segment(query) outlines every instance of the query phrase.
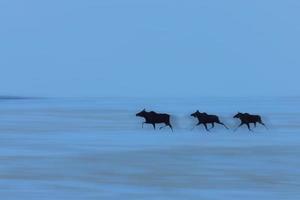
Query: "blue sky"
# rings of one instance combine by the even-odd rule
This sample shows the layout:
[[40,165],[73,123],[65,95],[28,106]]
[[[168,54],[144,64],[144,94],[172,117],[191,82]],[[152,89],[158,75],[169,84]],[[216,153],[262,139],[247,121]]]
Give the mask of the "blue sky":
[[300,62],[299,58],[300,42],[300,0],[254,0],[250,1],[232,0],[189,0],[185,1],[161,0],[55,0],[48,1],[31,0],[0,0],[0,36],[1,40],[0,51],[0,95],[50,96],[158,96],[265,96],[298,95],[300,91],[299,86]]

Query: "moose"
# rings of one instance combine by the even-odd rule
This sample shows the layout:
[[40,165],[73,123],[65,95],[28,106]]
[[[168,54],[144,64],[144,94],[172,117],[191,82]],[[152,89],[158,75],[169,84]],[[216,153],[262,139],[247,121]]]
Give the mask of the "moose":
[[250,127],[250,123],[253,123],[256,128],[256,123],[258,123],[262,125],[267,128],[265,124],[263,123],[260,115],[252,115],[248,113],[242,113],[238,112],[237,114],[233,116],[233,118],[237,118],[240,119],[241,123],[240,124],[235,130],[236,130],[240,127],[245,124],[247,125],[249,131],[253,131],[252,130]]
[[152,124],[153,128],[156,129],[156,124],[164,123],[166,125],[164,126],[159,128],[161,129],[167,126],[169,126],[172,131],[173,131],[173,128],[170,122],[170,116],[169,114],[161,113],[157,113],[153,111],[147,112],[144,108],[142,111],[136,114],[137,117],[141,117],[145,119],[145,122],[142,123],[142,128],[145,123],[148,124]]
[[[198,123],[192,128],[194,128],[199,125],[202,124],[203,124],[206,130],[208,131],[213,128],[214,128],[215,124],[215,123],[223,125],[227,130],[228,128],[225,124],[220,121],[218,116],[216,115],[210,115],[204,112],[203,113],[198,110],[197,111],[191,114],[191,116],[196,118],[198,119]],[[209,129],[208,129],[207,124],[211,124],[213,126]]]

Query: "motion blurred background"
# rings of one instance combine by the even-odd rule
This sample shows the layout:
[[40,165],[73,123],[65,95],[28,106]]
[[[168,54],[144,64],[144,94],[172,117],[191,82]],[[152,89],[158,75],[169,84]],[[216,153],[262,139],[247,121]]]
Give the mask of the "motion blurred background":
[[[293,200],[300,199],[300,87],[299,70],[300,0],[254,0],[250,1],[228,0],[188,0],[184,1],[162,0],[0,0],[0,199],[9,200],[73,200],[126,199],[131,200],[152,199],[174,200],[178,199],[241,200]],[[153,131],[152,126],[141,127],[143,120],[135,117],[135,113],[143,109],[171,113],[174,133],[167,129]],[[197,109],[212,114],[217,114],[230,130],[218,127],[208,133],[200,126],[190,131],[197,122],[189,115]],[[238,111],[260,114],[269,130],[259,126],[251,133],[244,127],[233,133],[239,122],[231,117]]]

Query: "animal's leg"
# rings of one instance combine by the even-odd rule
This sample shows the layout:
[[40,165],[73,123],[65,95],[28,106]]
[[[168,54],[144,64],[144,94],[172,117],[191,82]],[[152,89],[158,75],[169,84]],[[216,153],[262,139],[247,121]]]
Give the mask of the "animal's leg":
[[154,129],[155,131],[156,127],[155,123],[152,123]]
[[204,126],[207,131],[210,132],[208,128],[206,123],[203,123]]
[[161,127],[158,129],[162,129],[162,128],[166,127],[166,125]]
[[233,131],[235,131],[240,127],[245,124],[242,122],[241,122],[239,126]]
[[170,122],[166,122],[165,125],[166,126],[161,127],[159,128],[161,129],[166,127],[167,126],[169,126],[173,132],[172,124],[171,126]]
[[167,126],[169,126],[173,133],[173,129],[171,124],[169,123],[171,122],[165,122],[165,126],[160,128],[163,128]]
[[143,122],[142,125],[142,129],[143,127],[146,122]]
[[215,124],[214,126],[214,122],[210,124],[212,124],[212,127],[210,129],[214,128]]
[[248,123],[246,124],[250,132],[251,131],[253,130],[250,128],[250,124]]
[[227,129],[229,129],[225,124],[221,122],[217,122],[217,123],[222,125]]
[[267,129],[268,129],[266,125],[261,121],[259,123],[265,127]]
[[171,124],[170,123],[166,124],[169,126],[173,133],[173,128]]
[[167,124],[164,126],[160,127],[160,129],[164,128],[168,125]]
[[256,127],[257,126],[255,121],[254,123],[254,127]]
[[190,130],[192,130],[199,125],[201,124],[199,123],[198,123]]

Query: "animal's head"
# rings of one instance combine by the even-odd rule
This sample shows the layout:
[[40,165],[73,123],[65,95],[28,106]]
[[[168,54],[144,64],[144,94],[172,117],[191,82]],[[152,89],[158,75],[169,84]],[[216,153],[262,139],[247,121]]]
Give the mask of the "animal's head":
[[146,110],[144,108],[143,110],[137,113],[136,116],[139,117],[144,117],[146,113]]
[[197,111],[191,114],[190,116],[197,118],[197,117],[200,113],[198,109]]
[[239,112],[237,114],[232,117],[234,118],[240,118],[243,114]]

